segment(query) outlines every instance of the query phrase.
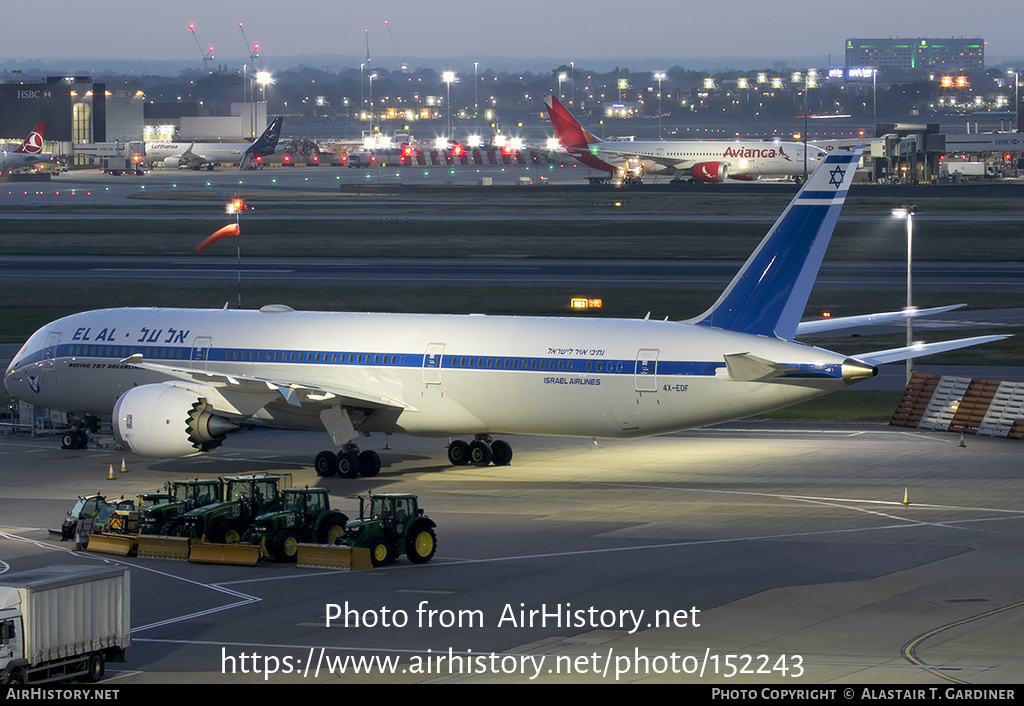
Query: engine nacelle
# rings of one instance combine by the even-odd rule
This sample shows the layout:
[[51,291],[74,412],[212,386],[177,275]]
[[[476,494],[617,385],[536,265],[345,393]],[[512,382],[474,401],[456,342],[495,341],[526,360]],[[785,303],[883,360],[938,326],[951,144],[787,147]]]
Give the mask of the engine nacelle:
[[166,157],[163,161],[165,167],[173,168],[181,166],[182,160],[178,157]]
[[229,420],[212,413],[205,399],[190,391],[168,384],[159,383],[140,386],[125,392],[118,400],[113,411],[114,432],[118,441],[139,455],[152,458],[182,458],[208,452],[221,445],[227,433],[237,427]]
[[694,165],[692,169],[692,176],[695,181],[706,183],[717,183],[724,182],[728,175],[728,164],[723,162],[702,162]]

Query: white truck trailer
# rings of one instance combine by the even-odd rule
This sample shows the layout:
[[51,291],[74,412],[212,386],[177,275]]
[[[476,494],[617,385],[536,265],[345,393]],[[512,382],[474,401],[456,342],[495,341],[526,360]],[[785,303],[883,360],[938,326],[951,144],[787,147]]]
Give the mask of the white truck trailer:
[[105,672],[105,661],[123,662],[130,642],[130,586],[128,569],[84,566],[54,566],[0,576],[0,683],[27,684],[80,679],[91,683],[100,680]]

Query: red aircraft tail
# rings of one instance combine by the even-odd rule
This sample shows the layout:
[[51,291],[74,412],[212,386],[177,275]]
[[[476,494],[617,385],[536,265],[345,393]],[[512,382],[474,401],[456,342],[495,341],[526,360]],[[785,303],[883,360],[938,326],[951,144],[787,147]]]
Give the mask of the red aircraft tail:
[[19,153],[36,155],[41,153],[46,129],[46,122],[41,122],[36,125],[25,139],[22,144],[15,152]]
[[567,149],[584,149],[589,145],[600,141],[585,130],[556,97],[544,94],[543,99],[547,109],[558,140]]

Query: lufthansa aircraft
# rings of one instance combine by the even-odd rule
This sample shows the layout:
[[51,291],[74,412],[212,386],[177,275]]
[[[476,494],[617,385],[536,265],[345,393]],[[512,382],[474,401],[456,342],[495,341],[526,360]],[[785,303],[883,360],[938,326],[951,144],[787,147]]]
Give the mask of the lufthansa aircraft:
[[[118,441],[139,455],[156,458],[185,457],[212,451],[235,429],[252,424],[279,428],[327,430],[340,452],[322,451],[314,466],[321,475],[376,475],[381,460],[374,451],[359,452],[354,440],[370,433],[471,437],[450,443],[448,455],[452,464],[508,464],[513,450],[498,434],[532,434],[589,437],[640,437],[714,424],[805,401],[876,375],[877,365],[1004,338],[988,336],[874,352],[854,358],[795,342],[801,316],[861,155],[858,150],[831,153],[792,201],[714,305],[702,315],[687,321],[553,317],[302,312],[277,304],[254,310],[126,308],[85,312],[59,319],[35,332],[16,355],[5,377],[5,387],[18,400],[78,415],[111,415]],[[817,331],[862,322],[862,316],[812,323]],[[874,322],[915,315],[907,311],[875,316]]]
[[9,151],[3,150],[0,154],[0,172],[6,173],[52,159],[50,155],[43,154],[42,150],[46,128],[46,123],[42,122],[35,125],[18,149]]
[[804,158],[804,146],[794,142],[739,140],[602,141],[587,132],[556,97],[545,94],[543,98],[558,139],[566,151],[582,163],[600,171],[614,173],[628,160],[639,160],[650,173],[671,175],[680,180],[687,178],[700,182],[715,183],[728,179],[751,180],[761,177],[788,177],[800,179],[814,170],[827,152],[819,148],[808,145],[806,165]]
[[250,144],[244,143],[200,143],[156,142],[146,145],[146,158],[152,163],[162,161],[164,166],[198,170],[204,167],[211,171],[216,163],[226,163],[239,164],[241,169],[246,169],[253,160],[274,154],[279,139],[283,118],[277,117],[268,126],[258,139]]

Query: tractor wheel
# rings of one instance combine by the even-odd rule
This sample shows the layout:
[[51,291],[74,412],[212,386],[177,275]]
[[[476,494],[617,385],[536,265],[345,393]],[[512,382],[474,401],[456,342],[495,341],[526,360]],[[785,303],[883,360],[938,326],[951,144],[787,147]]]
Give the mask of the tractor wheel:
[[343,536],[348,519],[343,516],[337,516],[332,518],[327,519],[318,531],[318,539],[321,544],[325,544],[334,545],[337,539]]
[[433,529],[421,523],[413,527],[406,539],[406,554],[410,561],[417,564],[429,562],[436,552],[436,536]]
[[159,530],[159,534],[163,536],[176,536],[180,525],[180,522],[176,520],[171,520],[164,523]]
[[491,443],[492,461],[493,465],[498,466],[506,466],[510,464],[513,453],[511,445],[507,442],[503,440],[498,440]]
[[393,559],[391,547],[386,539],[378,537],[371,542],[369,547],[371,559],[373,566],[382,566],[387,564]]
[[209,538],[212,543],[232,544],[240,542],[246,528],[239,522],[231,520],[221,520],[213,525],[211,529]]
[[461,440],[456,440],[451,442],[448,448],[448,456],[450,463],[454,466],[458,466],[467,465],[470,460],[469,444]]
[[316,455],[314,463],[314,469],[318,476],[325,477],[333,476],[338,472],[337,463],[337,457],[332,451],[323,451]]
[[301,539],[298,533],[292,530],[285,530],[278,532],[274,537],[270,546],[270,551],[276,560],[282,562],[294,562],[297,556],[298,546]]

